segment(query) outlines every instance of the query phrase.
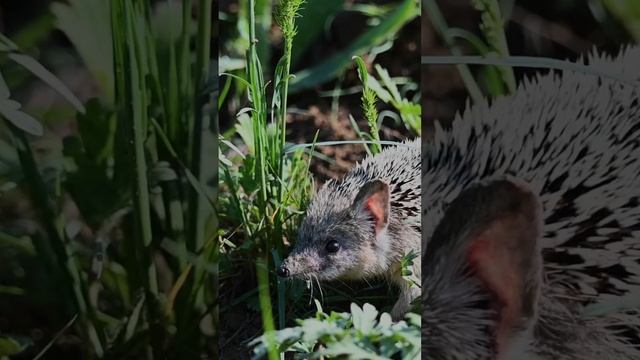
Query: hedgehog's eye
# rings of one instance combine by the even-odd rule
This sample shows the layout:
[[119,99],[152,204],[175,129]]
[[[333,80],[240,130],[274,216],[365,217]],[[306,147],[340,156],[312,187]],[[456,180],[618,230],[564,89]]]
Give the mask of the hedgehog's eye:
[[333,240],[330,240],[326,245],[325,250],[330,253],[334,253],[338,251],[340,249],[340,245],[337,241]]

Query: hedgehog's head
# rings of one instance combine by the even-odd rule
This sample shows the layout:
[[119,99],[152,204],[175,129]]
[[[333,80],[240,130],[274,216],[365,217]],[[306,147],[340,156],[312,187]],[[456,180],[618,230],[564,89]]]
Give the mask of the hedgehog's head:
[[[320,280],[345,279],[356,279],[380,273],[385,270],[389,246],[388,233],[390,210],[389,185],[378,179],[361,184],[327,183],[315,196],[300,227],[298,239],[292,252],[283,262],[277,273],[283,277],[306,278],[314,277]],[[356,198],[345,196],[349,192],[357,193]]]

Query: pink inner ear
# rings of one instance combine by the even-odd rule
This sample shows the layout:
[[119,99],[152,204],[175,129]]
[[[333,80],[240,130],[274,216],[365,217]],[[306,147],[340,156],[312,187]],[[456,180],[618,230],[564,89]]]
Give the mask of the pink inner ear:
[[517,256],[510,247],[513,246],[511,236],[513,236],[511,219],[496,220],[472,239],[467,255],[469,264],[475,273],[495,297],[494,305],[498,313],[499,323],[496,334],[496,344],[499,354],[507,342],[511,332],[518,322],[522,311],[521,300],[523,296],[523,287],[519,273]]
[[365,208],[373,215],[375,223],[375,228],[376,234],[383,229],[386,224],[386,198],[382,192],[379,192],[372,195],[366,200],[365,204]]

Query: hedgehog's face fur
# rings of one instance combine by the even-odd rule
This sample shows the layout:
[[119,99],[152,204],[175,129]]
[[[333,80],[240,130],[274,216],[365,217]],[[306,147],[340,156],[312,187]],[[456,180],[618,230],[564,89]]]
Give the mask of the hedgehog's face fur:
[[337,193],[336,183],[327,183],[315,196],[299,229],[298,240],[291,254],[284,260],[279,272],[282,276],[308,279],[312,277],[322,280],[345,279],[358,279],[383,273],[387,266],[387,260],[385,255],[388,251],[389,193],[389,186],[382,181],[374,180],[362,185],[355,199],[349,199]]
[[289,270],[291,277],[307,277],[311,275],[321,280],[356,278],[361,274],[367,271],[367,264],[372,262],[367,261],[367,257],[373,255],[374,251],[370,246],[371,242],[366,240],[373,234],[363,234],[358,232],[358,220],[354,212],[349,208],[327,215],[322,223],[328,223],[332,225],[325,226],[318,224],[314,218],[306,218],[301,225],[298,240],[292,253],[285,259],[283,266]]

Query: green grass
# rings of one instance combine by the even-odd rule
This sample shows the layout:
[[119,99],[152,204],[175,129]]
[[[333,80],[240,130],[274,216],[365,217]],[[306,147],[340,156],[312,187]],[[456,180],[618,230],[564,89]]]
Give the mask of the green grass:
[[[45,176],[46,164],[39,163],[32,146],[33,136],[50,135],[46,124],[3,104],[5,129],[2,134],[15,145],[22,175],[17,188],[25,190],[38,214],[38,220],[46,231],[46,237],[2,228],[2,244],[13,246],[25,238],[32,242],[38,267],[25,271],[43,274],[42,286],[55,307],[50,309],[61,320],[45,325],[61,333],[53,338],[31,344],[21,351],[45,358],[62,332],[71,331],[82,339],[76,350],[84,358],[120,358],[124,355],[140,358],[199,358],[204,354],[216,357],[216,336],[200,326],[217,329],[217,222],[214,210],[217,148],[214,75],[211,47],[213,0],[184,1],[184,7],[165,4],[153,10],[147,0],[125,1],[93,0],[54,4],[52,9],[57,26],[65,32],[101,89],[101,97],[82,103],[38,62],[20,52],[16,45],[3,37],[1,51],[58,91],[77,111],[77,132],[61,140],[63,146],[58,156],[65,160],[56,177]],[[77,205],[83,223],[94,235],[87,239],[69,231],[72,221],[66,218],[62,209],[67,201]],[[39,290],[16,279],[14,294],[32,302]],[[177,22],[162,16],[162,6],[176,6],[182,17]],[[196,4],[200,10],[192,20],[190,8]],[[95,243],[95,250],[86,246]]]
[[[274,330],[270,286],[274,265],[271,255],[272,249],[281,255],[284,247],[281,239],[293,237],[295,226],[292,217],[306,200],[311,186],[307,173],[308,165],[302,158],[303,150],[288,155],[284,152],[286,143],[286,115],[292,43],[296,32],[295,20],[302,2],[297,0],[283,0],[277,5],[276,20],[284,34],[284,51],[273,76],[274,92],[269,102],[262,66],[256,42],[250,42],[246,58],[246,79],[238,79],[247,87],[251,105],[238,113],[239,122],[236,128],[249,150],[249,154],[241,154],[241,164],[222,161],[223,181],[228,194],[233,194],[229,199],[221,199],[221,208],[225,209],[222,220],[229,227],[238,230],[235,237],[243,238],[242,243],[249,246],[245,250],[250,258],[257,259],[255,270],[257,276],[263,328],[267,330]],[[256,38],[255,1],[249,1],[250,40]],[[284,288],[279,285],[278,310],[280,326],[284,320]],[[272,348],[268,353],[271,359],[278,357]],[[226,138],[223,143],[232,146]],[[233,244],[241,241],[234,238]]]
[[[480,14],[481,20],[479,27],[482,37],[476,35],[469,30],[449,27],[435,0],[422,0],[423,6],[435,29],[451,52],[453,56],[423,56],[421,61],[422,65],[456,65],[471,99],[475,102],[482,102],[484,97],[492,98],[513,93],[516,87],[516,81],[513,69],[517,67],[537,69],[556,69],[564,71],[572,71],[595,75],[632,85],[637,85],[637,81],[628,79],[616,72],[599,69],[581,63],[545,57],[510,56],[505,30],[507,19],[503,18],[499,2],[495,0],[474,0],[470,3]],[[605,31],[614,32],[609,28],[612,17],[617,19],[632,39],[638,40],[638,21],[634,17],[640,10],[637,2],[629,1],[594,0],[589,2],[589,7],[595,19],[601,22]],[[463,57],[458,41],[466,41],[477,54]],[[482,65],[474,75],[468,65]]]
[[[483,36],[482,38],[465,29],[449,27],[435,0],[423,0],[425,12],[430,19],[434,27],[455,57],[461,57],[462,53],[457,40],[463,40],[469,43],[476,52],[484,57],[509,57],[509,51],[504,30],[506,23],[502,16],[498,0],[474,0],[470,3],[481,15],[481,22],[479,26]],[[511,67],[498,65],[482,67],[476,79],[466,63],[459,61],[456,65],[469,94],[475,103],[482,101],[484,95],[495,97],[501,95],[512,93],[516,86],[514,73]]]

